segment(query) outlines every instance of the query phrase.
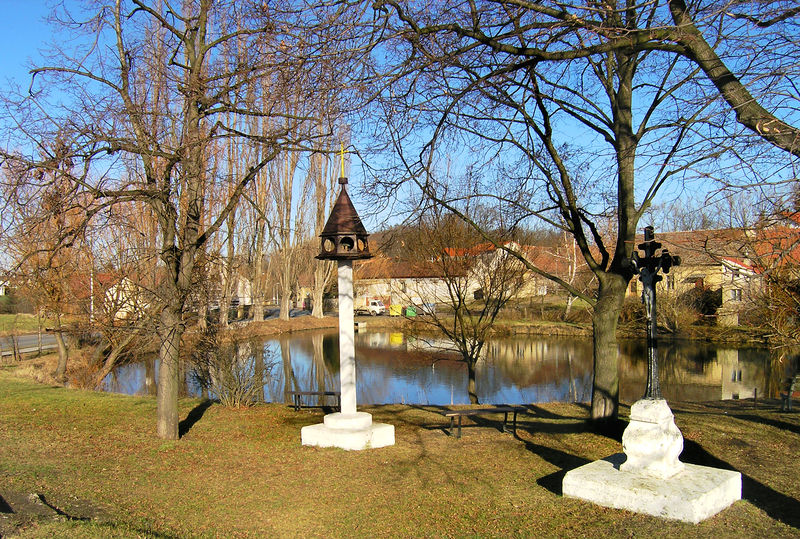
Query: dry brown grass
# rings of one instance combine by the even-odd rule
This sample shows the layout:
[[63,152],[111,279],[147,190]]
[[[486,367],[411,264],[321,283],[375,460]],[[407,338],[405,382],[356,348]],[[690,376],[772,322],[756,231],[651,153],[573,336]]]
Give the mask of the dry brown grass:
[[24,537],[67,536],[110,537],[422,537],[507,536],[540,537],[797,537],[800,529],[800,483],[797,479],[797,449],[800,438],[800,414],[779,414],[773,402],[753,410],[751,402],[672,405],[686,440],[685,461],[740,470],[744,477],[744,500],[699,525],[689,525],[600,507],[560,496],[560,483],[567,470],[621,450],[618,439],[589,431],[583,405],[554,404],[530,407],[531,414],[522,417],[517,437],[498,432],[500,417],[481,416],[459,441],[442,432],[446,421],[434,407],[388,406],[365,408],[379,421],[396,425],[396,446],[358,452],[303,447],[300,443],[300,427],[322,421],[321,411],[295,412],[281,403],[236,410],[192,400],[181,400],[183,438],[169,443],[155,438],[155,400],[49,387],[18,378],[0,370],[0,494],[8,503],[37,493],[62,514],[58,517],[9,512],[5,521]]

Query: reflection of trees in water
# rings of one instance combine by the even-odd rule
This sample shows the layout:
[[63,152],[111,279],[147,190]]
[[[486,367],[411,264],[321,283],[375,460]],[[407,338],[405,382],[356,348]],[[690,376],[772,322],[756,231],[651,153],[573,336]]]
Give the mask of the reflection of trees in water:
[[302,391],[299,383],[295,375],[292,363],[292,356],[291,349],[288,337],[282,336],[279,339],[279,343],[281,354],[283,370],[283,375],[284,391],[283,402],[290,402],[291,399],[288,396],[288,392],[293,391]]
[[[120,363],[105,378],[102,385],[104,391],[134,395],[156,395],[157,389],[157,376],[158,360],[156,354],[142,355],[138,361]],[[200,396],[199,388],[192,383],[192,376],[189,370],[183,367],[181,371],[184,383],[180,387],[180,394],[186,396]]]
[[588,340],[570,339],[547,339],[524,337],[493,339],[488,345],[485,372],[492,390],[497,393],[505,393],[515,390],[521,395],[534,389],[539,399],[554,401],[581,401],[589,398],[588,383],[591,378],[592,361],[591,344]]
[[773,350],[768,361],[765,375],[767,388],[766,387],[767,395],[773,398],[779,398],[781,392],[786,390],[788,380],[800,372],[800,349],[796,348],[780,348],[782,349]]
[[264,383],[259,391],[254,397],[257,402],[265,402],[264,388],[266,387],[266,380],[268,379],[269,375],[266,369],[266,351],[263,346],[258,346],[258,343],[253,343],[251,349],[253,352],[253,360],[255,372],[263,373],[263,379]]
[[[487,343],[486,357],[478,363],[480,397],[483,402],[509,402],[586,401],[590,398],[592,366],[590,339],[519,337],[493,339]],[[466,404],[466,371],[463,364],[408,346],[387,334],[365,332],[357,336],[356,354],[359,404],[394,402],[448,404],[452,401]],[[670,400],[717,400],[723,396],[723,378],[727,393],[738,392],[743,398],[757,386],[759,395],[776,396],[787,362],[796,357],[791,353],[770,355],[765,349],[724,350],[707,344],[664,340],[659,345],[659,363],[665,397]],[[281,358],[282,367],[273,369],[264,386],[264,399],[273,402],[283,402],[286,388],[314,391],[338,391],[338,336],[335,331],[297,334],[276,339],[250,341],[248,358],[257,366],[267,358]],[[630,341],[620,342],[621,374],[621,397],[629,403],[642,397],[646,376],[646,349],[644,342]],[[154,356],[139,364],[119,367],[107,380],[106,388],[127,393],[155,394],[157,364]],[[189,393],[196,396],[199,390],[190,387]],[[730,380],[736,371],[736,383]]]
[[213,333],[204,337],[195,348],[191,357],[192,378],[198,386],[204,388],[211,397],[219,400],[222,404],[230,406],[247,406],[264,400],[264,388],[276,363],[264,349],[260,342],[252,340],[219,341]]
[[155,367],[156,361],[156,355],[150,355],[143,361],[145,373],[144,384],[144,392],[148,395],[156,395],[157,386],[156,385],[156,371]]
[[[488,340],[484,357],[477,365],[479,398],[483,402],[513,402],[585,400],[589,397],[591,378],[591,343],[585,340],[532,339],[523,337]],[[371,402],[384,402],[393,398],[395,402],[417,402],[442,404],[467,402],[467,375],[463,364],[457,361],[447,361],[448,355],[420,344],[419,340],[401,347],[386,335],[376,334],[359,335],[356,357],[359,363],[360,391]]]
[[[312,358],[309,376],[309,383],[308,387],[316,391],[339,391],[338,379],[335,373],[338,373],[338,346],[336,349],[336,357],[334,358],[331,352],[331,343],[336,342],[321,333],[315,333],[311,335]],[[321,405],[330,401],[321,396],[318,399],[317,404]],[[330,351],[326,355],[326,343],[328,343],[327,350]],[[336,369],[332,368],[335,362]],[[330,356],[330,361],[325,359]]]
[[[271,348],[280,354],[282,366],[278,375],[269,381],[265,391],[273,401],[288,402],[287,391],[338,391],[338,342],[325,332],[310,332],[299,336],[282,336],[275,340],[270,340],[261,345],[264,350]],[[323,397],[317,397],[317,404],[331,403]]]
[[[764,377],[769,355],[766,349],[743,348],[739,349],[725,349],[711,344],[686,341],[660,340],[658,349],[659,370],[663,395],[669,400],[690,401],[707,401],[738,396],[752,396],[754,389],[761,395],[766,394],[768,383]],[[632,402],[642,397],[646,380],[647,358],[645,341],[620,341],[620,366],[621,380],[620,395],[623,400]]]
[[393,344],[390,348],[376,347],[377,339],[363,340],[356,343],[356,359],[358,364],[359,390],[363,404],[393,402],[449,404],[453,394],[453,402],[467,402],[467,372],[466,365],[452,354],[444,354],[425,349],[421,350],[417,346],[399,347]]
[[[266,379],[264,386],[265,401],[270,402],[283,402],[284,398],[284,387],[283,382],[284,378],[283,371],[283,359],[281,356],[281,365],[279,369],[276,364],[274,369],[271,369],[269,375]],[[257,348],[253,348],[259,352],[266,358],[275,358],[280,357],[279,344],[276,340],[265,341],[261,340]]]

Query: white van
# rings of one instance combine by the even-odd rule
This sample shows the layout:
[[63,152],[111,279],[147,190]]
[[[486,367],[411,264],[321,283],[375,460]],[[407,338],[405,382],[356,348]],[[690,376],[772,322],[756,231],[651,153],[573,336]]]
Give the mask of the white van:
[[358,314],[368,314],[373,316],[382,315],[386,313],[386,309],[381,299],[365,299],[360,302],[360,305],[355,308],[355,312]]

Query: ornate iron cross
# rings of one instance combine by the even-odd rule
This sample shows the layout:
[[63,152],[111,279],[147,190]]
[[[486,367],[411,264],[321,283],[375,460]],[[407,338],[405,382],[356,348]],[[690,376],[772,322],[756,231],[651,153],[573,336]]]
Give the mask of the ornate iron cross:
[[638,249],[642,250],[644,255],[640,256],[637,250],[633,253],[632,260],[643,286],[642,299],[646,312],[648,363],[647,383],[644,396],[645,399],[661,399],[661,394],[658,373],[657,354],[656,303],[655,284],[662,280],[662,276],[658,275],[659,270],[669,273],[670,267],[680,265],[680,257],[671,255],[665,247],[658,256],[656,252],[661,248],[661,244],[655,241],[653,226],[647,226],[644,230],[644,242],[638,245]]

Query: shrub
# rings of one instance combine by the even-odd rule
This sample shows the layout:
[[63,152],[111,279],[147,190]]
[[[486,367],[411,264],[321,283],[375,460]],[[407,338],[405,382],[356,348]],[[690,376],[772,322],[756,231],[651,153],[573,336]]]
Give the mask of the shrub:
[[684,305],[695,310],[703,316],[711,316],[715,315],[722,304],[722,289],[715,290],[706,288],[695,287],[681,294],[679,299]]
[[619,320],[621,324],[644,323],[645,313],[645,308],[641,301],[640,297],[636,296],[637,297],[626,297],[621,310]]
[[696,323],[702,319],[702,314],[693,307],[672,294],[664,294],[657,299],[658,320],[661,328],[671,333],[675,333]]

